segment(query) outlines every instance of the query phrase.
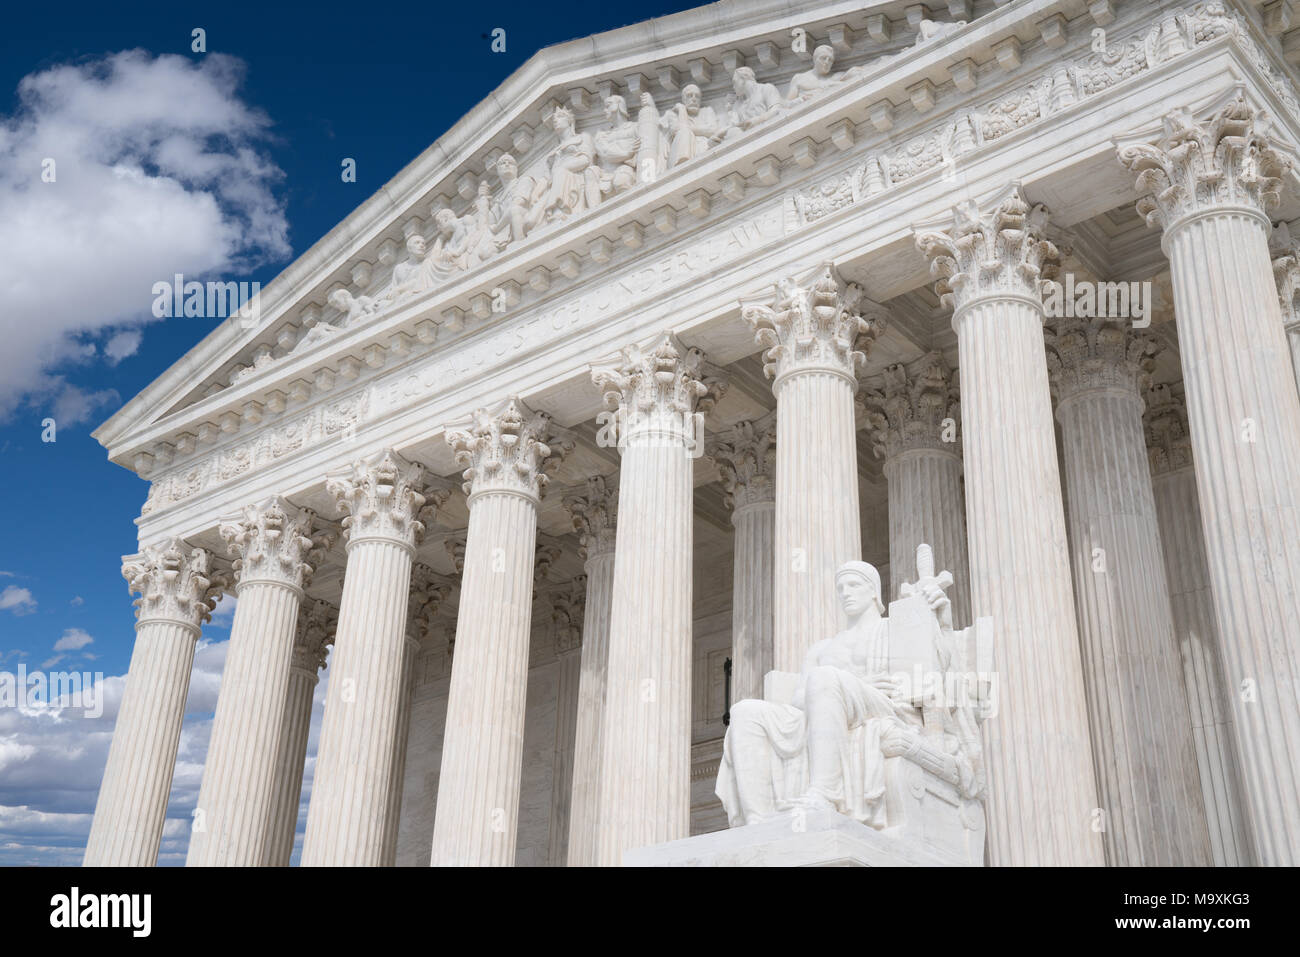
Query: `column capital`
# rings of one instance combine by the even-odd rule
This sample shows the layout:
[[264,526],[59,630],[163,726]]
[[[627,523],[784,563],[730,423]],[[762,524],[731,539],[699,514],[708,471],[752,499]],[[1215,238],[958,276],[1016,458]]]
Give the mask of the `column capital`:
[[874,454],[889,459],[903,452],[918,449],[937,450],[960,456],[961,448],[959,440],[960,406],[957,377],[940,352],[934,351],[923,357],[909,369],[899,362],[883,369],[883,380],[880,388],[863,389],[857,396],[863,426],[872,440]]
[[537,541],[535,545],[533,568],[535,588],[546,580],[554,563],[563,553],[563,549],[559,542],[543,534],[539,531],[537,535]]
[[774,390],[786,376],[803,372],[827,372],[847,378],[856,386],[856,376],[885,324],[885,311],[880,305],[866,298],[860,285],[843,280],[834,264],[827,262],[801,277],[787,277],[776,284],[772,294],[741,301],[743,319],[751,327],[759,344],[766,347],[764,371],[774,382]]
[[726,493],[725,504],[734,511],[749,505],[775,502],[774,480],[776,456],[776,417],[773,412],[753,421],[743,421],[724,431],[711,436],[706,445],[706,454],[718,469]]
[[329,646],[333,643],[338,620],[338,608],[323,599],[309,599],[300,610],[293,650],[293,668],[315,676],[325,663]]
[[300,591],[309,584],[315,568],[335,539],[333,532],[317,529],[317,518],[314,511],[296,506],[279,496],[273,496],[261,502],[245,506],[239,515],[222,520],[218,530],[232,556],[236,556],[233,567],[239,586],[252,581],[275,582]]
[[122,573],[132,591],[141,595],[134,603],[138,623],[153,620],[172,620],[195,630],[210,619],[211,612],[228,583],[223,576],[214,570],[212,553],[205,549],[191,547],[178,537],[142,548],[137,554],[122,557]]
[[349,548],[361,541],[373,539],[391,540],[413,549],[419,542],[426,527],[421,517],[427,515],[426,504],[434,504],[445,490],[437,490],[432,500],[426,493],[423,465],[405,459],[391,450],[385,450],[367,458],[355,461],[348,467],[327,477],[326,489],[335,498],[338,509],[345,513],[342,524]]
[[447,430],[446,440],[455,452],[457,464],[465,466],[463,488],[472,503],[480,495],[488,493],[513,493],[538,502],[549,479],[547,474],[574,448],[574,440],[553,425],[549,413],[531,410],[518,396],[506,400],[499,410],[493,413],[484,408],[477,409],[468,428]]
[[1151,472],[1155,476],[1192,466],[1192,453],[1186,408],[1183,399],[1175,393],[1171,384],[1163,383],[1152,386],[1147,392],[1144,428]]
[[931,275],[937,279],[936,290],[943,304],[956,312],[976,301],[991,298],[1028,298],[1041,305],[1042,281],[1054,278],[1060,266],[1061,251],[1044,233],[1049,214],[1042,204],[1031,205],[1016,182],[981,207],[971,200],[952,208],[952,226],[946,229],[918,227],[913,230],[918,248],[931,262]]
[[1287,331],[1295,333],[1300,332],[1300,268],[1300,243],[1292,238],[1288,224],[1284,221],[1277,225],[1270,237],[1270,253],[1273,258],[1272,265],[1284,326]]
[[1290,159],[1276,149],[1264,130],[1267,124],[1262,113],[1247,101],[1243,84],[1238,84],[1220,101],[1205,110],[1201,119],[1185,108],[1172,111],[1163,121],[1163,131],[1155,143],[1116,141],[1119,163],[1137,174],[1136,185],[1141,195],[1136,208],[1149,225],[1164,229],[1167,237],[1172,228],[1199,214],[1225,210],[1251,211],[1267,224],[1267,211],[1278,202],[1283,176],[1290,166]]
[[592,382],[603,390],[606,407],[617,412],[617,444],[622,449],[630,437],[643,432],[664,436],[673,441],[697,439],[701,432],[696,416],[710,411],[726,390],[726,378],[707,361],[701,349],[687,347],[671,332],[660,336],[648,347],[632,344],[621,349],[618,358],[612,365],[592,367]]
[[588,560],[603,554],[613,553],[615,548],[619,482],[617,475],[588,477],[583,490],[564,496],[562,504],[570,516],[581,546]]
[[573,579],[562,584],[549,593],[552,607],[551,619],[554,629],[554,645],[557,655],[565,655],[579,650],[582,646],[585,609],[587,575],[578,575]]
[[412,568],[411,585],[408,602],[407,635],[418,643],[424,641],[429,635],[433,621],[440,611],[443,604],[455,588],[454,583],[425,564],[417,563]]
[[1154,357],[1159,350],[1158,340],[1146,333],[1133,331],[1128,320],[1093,318],[1051,318],[1044,329],[1047,354],[1047,365],[1052,388],[1059,404],[1085,393],[1101,390],[1121,391],[1139,399],[1146,388],[1155,365]]

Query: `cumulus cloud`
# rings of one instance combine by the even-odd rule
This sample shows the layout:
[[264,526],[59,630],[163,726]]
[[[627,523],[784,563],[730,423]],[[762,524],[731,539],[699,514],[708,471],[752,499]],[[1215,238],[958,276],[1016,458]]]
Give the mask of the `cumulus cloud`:
[[29,614],[36,610],[37,604],[30,591],[26,588],[10,585],[0,591],[0,610],[8,610],[17,615]]
[[81,649],[94,642],[93,637],[81,628],[70,628],[65,630],[63,634],[56,642],[53,650],[57,652]]
[[75,383],[76,368],[90,362],[119,362],[140,348],[139,326],[152,320],[153,284],[183,272],[187,279],[235,279],[262,262],[282,260],[290,254],[283,202],[272,192],[283,172],[266,156],[270,119],[241,100],[242,61],[216,53],[197,60],[132,50],[73,65],[58,65],[27,76],[18,84],[18,110],[0,121],[0,287],[6,289],[6,306],[0,318],[5,347],[0,354],[0,421],[26,403],[54,414],[60,426],[85,421],[121,400],[113,390],[87,391]]

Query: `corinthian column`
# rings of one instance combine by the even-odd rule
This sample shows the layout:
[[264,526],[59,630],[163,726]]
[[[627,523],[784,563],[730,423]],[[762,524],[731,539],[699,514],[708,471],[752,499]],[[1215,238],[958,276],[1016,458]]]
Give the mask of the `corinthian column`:
[[1138,172],[1139,212],[1163,229],[1162,246],[1170,260],[1186,401],[1209,568],[1228,685],[1240,691],[1231,697],[1256,850],[1263,865],[1300,865],[1300,663],[1300,406],[1271,266],[1267,209],[1277,201],[1285,160],[1255,126],[1256,113],[1240,89],[1204,122],[1181,110],[1168,118],[1157,145],[1137,144],[1120,148],[1120,162]]
[[833,585],[835,570],[845,562],[862,557],[853,397],[857,389],[856,374],[880,325],[879,319],[864,319],[858,311],[864,299],[860,287],[842,282],[831,264],[824,264],[805,277],[780,281],[770,302],[742,304],[742,316],[754,330],[759,343],[767,347],[765,373],[773,378],[779,436],[775,470],[774,665],[777,670],[799,672],[810,645],[839,631],[843,624]]
[[1039,279],[1055,272],[1059,252],[1042,234],[1047,212],[1040,206],[1031,208],[1016,185],[982,212],[972,202],[956,208],[949,231],[918,231],[918,247],[930,258],[944,304],[953,306],[963,393],[962,411],[972,616],[994,618],[998,714],[983,725],[989,778],[989,856],[993,865],[1090,865],[1103,863],[1087,717],[1042,332],[1044,313]]
[[264,864],[273,844],[279,764],[279,739],[287,702],[299,605],[314,564],[331,542],[328,536],[311,537],[315,514],[276,497],[244,509],[241,515],[221,523],[219,530],[231,553],[239,556],[234,563],[238,597],[187,858],[187,866],[258,866]]
[[563,503],[571,516],[585,555],[586,592],[582,628],[581,668],[578,693],[567,861],[568,866],[594,866],[596,862],[597,811],[605,714],[610,616],[614,574],[618,479],[598,476],[588,479],[584,492],[566,497]]
[[1220,642],[1211,591],[1185,409],[1166,383],[1153,387],[1147,395],[1146,430],[1155,507],[1163,549],[1163,560],[1170,596],[1174,631],[1180,654],[1189,710],[1189,723],[1197,757],[1200,787],[1207,818],[1213,861],[1216,866],[1248,866],[1254,863],[1231,712],[1221,664]]
[[1107,864],[1113,866],[1208,866],[1210,860],[1207,828],[1165,575],[1143,431],[1141,390],[1153,365],[1154,339],[1128,331],[1125,322],[1091,318],[1054,319],[1048,334],[1048,367],[1058,396],[1057,417],[1061,424],[1074,582],[1092,737],[1092,749],[1103,818]]
[[423,467],[386,450],[329,477],[325,486],[345,514],[343,525],[347,535],[347,563],[302,857],[303,866],[377,866],[383,863],[397,740],[401,724],[408,601],[413,554],[424,529]]
[[711,440],[707,452],[721,475],[735,530],[733,552],[732,701],[763,697],[763,677],[773,668],[775,509],[774,484],[776,415],[769,414],[756,422],[742,422]]
[[600,787],[597,862],[605,866],[621,865],[624,851],[689,835],[691,712],[693,485],[692,453],[702,451],[701,410],[709,407],[704,358],[698,349],[686,349],[669,334],[648,351],[628,346],[615,367],[594,370],[593,381],[605,391],[605,404],[617,408],[622,461],[609,645],[608,677]]
[[191,548],[178,538],[123,557],[122,573],[132,591],[141,594],[135,603],[137,621],[135,643],[84,858],[85,866],[154,866],[157,860],[184,713],[196,642],[225,583],[212,574],[212,554],[202,548]]
[[325,601],[317,599],[309,602],[299,615],[284,711],[279,738],[277,784],[272,815],[271,834],[264,862],[265,866],[288,866],[291,858],[299,810],[313,699],[319,671],[323,667],[337,624],[337,609]]
[[470,428],[446,433],[459,463],[466,466],[464,486],[470,510],[431,857],[432,865],[512,865],[515,856],[522,760],[537,511],[546,476],[564,450],[548,445],[553,430],[547,413],[534,412],[514,396],[495,415],[479,409]]
[[554,588],[551,594],[553,635],[559,670],[556,698],[555,742],[552,769],[551,819],[549,829],[548,865],[565,867],[568,852],[575,759],[576,731],[580,699],[583,607],[587,585],[585,574]]
[[951,571],[954,581],[947,593],[952,603],[953,627],[960,630],[971,623],[967,548],[958,424],[960,414],[956,379],[939,352],[931,352],[910,372],[900,363],[885,368],[882,386],[859,394],[865,409],[865,421],[877,455],[884,458],[883,470],[888,483],[889,553],[893,597],[898,597],[898,585],[907,578],[920,544],[931,544],[937,568]]

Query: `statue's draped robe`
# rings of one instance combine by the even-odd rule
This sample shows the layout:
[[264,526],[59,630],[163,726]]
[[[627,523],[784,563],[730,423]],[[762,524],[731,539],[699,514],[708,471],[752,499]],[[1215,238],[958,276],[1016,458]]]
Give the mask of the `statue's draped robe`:
[[[832,695],[834,704],[841,709],[849,731],[842,741],[836,786],[825,794],[837,811],[877,829],[885,826],[885,759],[881,749],[881,735],[891,723],[919,724],[915,709],[895,703],[861,676],[885,673],[888,668],[888,619],[881,618],[867,626],[871,630],[865,640],[865,657],[857,652],[848,671],[849,662],[816,664],[818,695]],[[781,810],[789,810],[810,786],[807,752],[807,712],[791,705],[759,700],[745,700],[734,705],[715,788],[733,828],[746,823],[745,809]],[[740,777],[737,772],[734,749],[740,747],[748,753],[765,752],[767,761],[746,761]],[[814,662],[812,653],[800,679],[807,690]],[[825,663],[828,646],[814,650]]]

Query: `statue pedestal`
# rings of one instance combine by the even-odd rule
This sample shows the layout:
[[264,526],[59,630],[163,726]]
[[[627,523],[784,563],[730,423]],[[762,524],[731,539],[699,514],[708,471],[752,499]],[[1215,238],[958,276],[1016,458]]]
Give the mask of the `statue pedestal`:
[[830,810],[798,811],[786,811],[764,822],[627,851],[624,856],[624,866],[729,866],[752,867],[830,866],[965,866],[967,862],[910,836],[892,833],[902,829],[875,830],[845,816]]

